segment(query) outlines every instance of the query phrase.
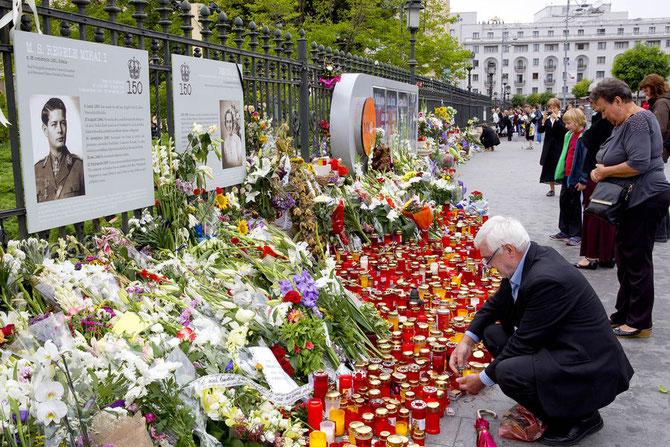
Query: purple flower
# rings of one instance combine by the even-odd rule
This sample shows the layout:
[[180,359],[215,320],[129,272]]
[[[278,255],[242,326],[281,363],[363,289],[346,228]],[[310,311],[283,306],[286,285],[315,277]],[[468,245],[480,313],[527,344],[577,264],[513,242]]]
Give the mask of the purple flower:
[[190,324],[190,318],[192,311],[189,307],[182,312],[180,317],[179,319],[179,323],[183,326],[188,327]]
[[290,280],[280,280],[279,282],[280,292],[282,296],[289,292],[289,291],[294,290],[293,285]]
[[[23,425],[26,421],[29,413],[25,410],[20,410],[19,413],[20,420]],[[17,419],[16,414],[12,413],[12,418],[15,424],[17,423]]]

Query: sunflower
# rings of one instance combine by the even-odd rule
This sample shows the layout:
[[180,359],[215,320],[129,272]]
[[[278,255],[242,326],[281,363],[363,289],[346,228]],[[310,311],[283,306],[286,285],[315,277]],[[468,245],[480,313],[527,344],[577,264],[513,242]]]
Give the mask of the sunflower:
[[228,200],[226,196],[222,194],[218,193],[217,192],[215,199],[215,201],[217,205],[221,210],[225,210],[228,206]]
[[246,235],[248,232],[249,231],[247,222],[244,220],[240,220],[238,224],[238,232],[242,235]]

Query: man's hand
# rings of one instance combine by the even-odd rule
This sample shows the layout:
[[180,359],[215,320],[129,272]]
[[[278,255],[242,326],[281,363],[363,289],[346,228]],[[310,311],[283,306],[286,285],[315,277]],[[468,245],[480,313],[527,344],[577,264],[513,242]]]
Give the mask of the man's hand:
[[585,184],[579,183],[576,185],[576,189],[579,191],[581,191],[585,190],[586,186]]
[[485,385],[478,376],[480,375],[475,373],[459,378],[457,378],[456,381],[459,385],[460,390],[465,391],[476,393],[483,389]]
[[452,371],[458,375],[460,375],[458,368],[465,366],[470,356],[472,348],[474,344],[474,340],[465,334],[454,350],[450,358],[449,365]]

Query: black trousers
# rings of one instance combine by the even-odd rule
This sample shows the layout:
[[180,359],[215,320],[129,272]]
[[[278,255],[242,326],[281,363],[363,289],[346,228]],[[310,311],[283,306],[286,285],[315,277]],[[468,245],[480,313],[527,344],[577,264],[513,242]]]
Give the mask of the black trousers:
[[571,237],[581,237],[582,221],[581,192],[574,187],[569,187],[566,180],[564,181],[561,188],[559,202],[560,211],[559,214],[559,230]]
[[615,237],[615,256],[617,267],[617,275],[620,285],[615,306],[616,310],[609,318],[615,323],[624,323],[637,329],[652,328],[652,312],[654,301],[653,257],[652,256],[657,228],[663,217],[667,214],[670,201],[670,190],[650,198],[641,204],[625,211]]
[[[548,425],[557,422],[548,417],[538,397],[533,359],[532,355],[524,355],[503,360],[496,366],[496,381],[503,393],[523,406]],[[485,329],[483,335],[483,343],[493,357],[497,357],[505,346],[511,334],[505,332],[500,324],[492,324]]]

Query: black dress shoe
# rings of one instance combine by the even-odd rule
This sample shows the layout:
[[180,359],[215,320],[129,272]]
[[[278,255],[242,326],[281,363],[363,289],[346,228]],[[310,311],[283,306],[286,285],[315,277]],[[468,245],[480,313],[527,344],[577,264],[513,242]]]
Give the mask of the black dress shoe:
[[587,265],[583,265],[579,263],[574,264],[576,268],[580,269],[595,270],[597,269],[598,265],[598,261],[596,260],[589,260],[589,261]]
[[585,437],[600,430],[603,426],[603,420],[597,410],[594,414],[584,419],[552,429],[551,425],[548,429],[538,440],[541,444],[553,446],[568,446],[577,444]]
[[598,261],[598,265],[601,267],[606,268],[612,268],[616,265],[614,260],[610,261]]

